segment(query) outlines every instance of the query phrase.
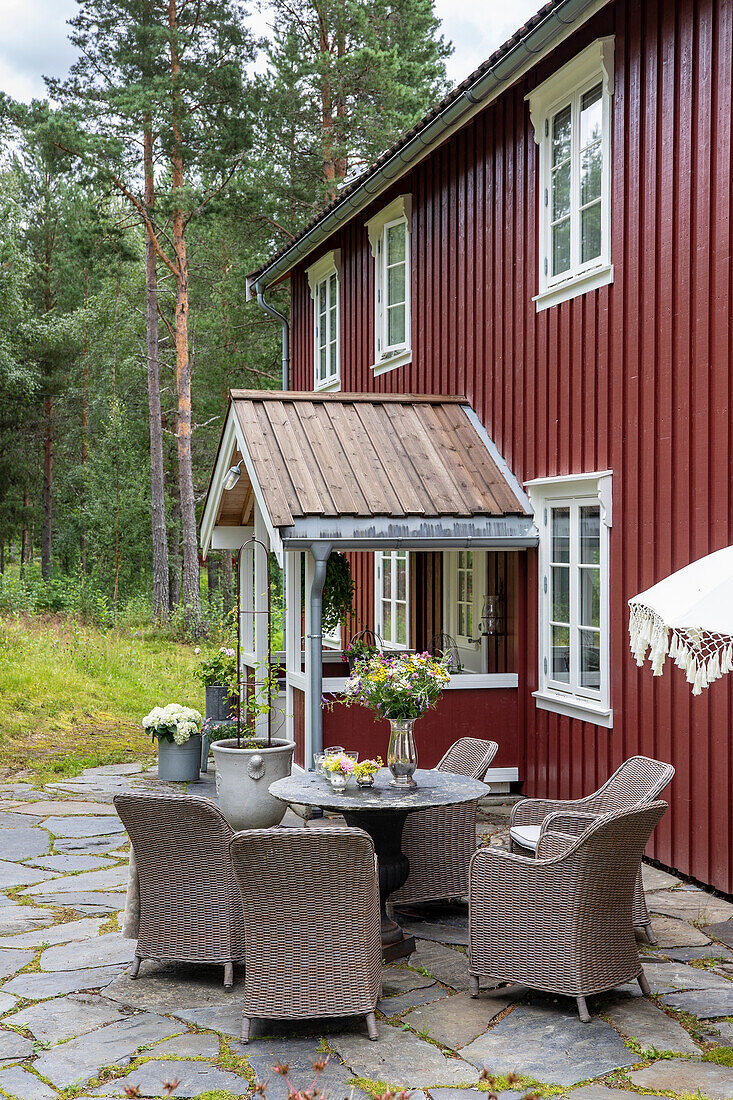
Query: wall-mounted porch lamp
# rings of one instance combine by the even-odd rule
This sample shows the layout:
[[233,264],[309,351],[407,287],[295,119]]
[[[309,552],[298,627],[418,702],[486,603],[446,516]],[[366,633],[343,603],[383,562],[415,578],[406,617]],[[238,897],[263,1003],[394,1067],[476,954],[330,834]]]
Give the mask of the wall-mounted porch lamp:
[[505,605],[503,584],[499,582],[497,590],[485,596],[481,619],[481,633],[486,636],[499,636],[505,634]]
[[240,458],[240,462],[229,469],[224,479],[223,488],[228,491],[234,488],[241,476],[241,465],[244,460]]

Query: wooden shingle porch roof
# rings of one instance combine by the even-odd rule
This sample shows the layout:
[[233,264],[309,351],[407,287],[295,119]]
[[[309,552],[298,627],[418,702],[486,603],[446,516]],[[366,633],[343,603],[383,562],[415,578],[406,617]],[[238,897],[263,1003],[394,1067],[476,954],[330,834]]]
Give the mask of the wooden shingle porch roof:
[[[536,543],[530,503],[464,397],[232,390],[227,424],[236,447],[226,447],[224,432],[204,511],[202,542],[206,551],[212,526],[247,526],[256,498],[273,534],[293,546],[323,539],[357,548],[369,545],[441,543],[486,544],[493,522],[496,537],[522,538],[522,546]],[[233,490],[222,490],[223,473],[242,457],[242,476]]]

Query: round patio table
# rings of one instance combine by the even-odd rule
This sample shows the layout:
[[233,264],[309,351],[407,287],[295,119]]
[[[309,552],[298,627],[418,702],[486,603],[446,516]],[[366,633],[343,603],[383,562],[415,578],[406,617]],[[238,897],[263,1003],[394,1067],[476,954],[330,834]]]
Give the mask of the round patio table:
[[408,955],[415,950],[414,937],[405,935],[399,925],[387,915],[386,906],[389,896],[403,885],[409,875],[409,862],[402,850],[402,835],[404,823],[409,813],[429,808],[464,803],[477,800],[486,794],[486,787],[481,781],[448,772],[419,769],[413,774],[418,786],[408,789],[391,786],[392,773],[384,767],[376,774],[374,787],[363,789],[351,784],[345,791],[335,791],[326,778],[316,773],[298,773],[273,782],[269,788],[271,794],[282,801],[292,804],[316,806],[342,814],[349,826],[361,828],[371,836],[378,859],[383,957],[388,961]]

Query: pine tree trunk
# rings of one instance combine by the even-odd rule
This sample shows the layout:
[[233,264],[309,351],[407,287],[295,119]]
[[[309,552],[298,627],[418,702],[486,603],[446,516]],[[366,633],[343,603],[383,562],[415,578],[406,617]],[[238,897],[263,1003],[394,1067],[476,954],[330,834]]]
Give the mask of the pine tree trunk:
[[182,105],[178,89],[180,69],[177,46],[177,15],[176,0],[168,0],[168,11],[172,114],[171,178],[174,201],[172,216],[173,245],[177,266],[175,320],[176,372],[178,404],[178,428],[177,432],[183,563],[183,596],[185,623],[188,632],[194,635],[200,633],[201,623],[198,547],[193,485],[191,440],[192,422],[191,395],[191,370],[188,329],[189,303],[188,265],[185,235],[184,211],[176,203],[184,184],[183,169]]
[[53,396],[49,395],[44,399],[44,448],[43,471],[43,505],[41,551],[41,569],[43,578],[48,579],[51,573],[52,555],[53,482],[54,434],[54,405]]
[[[85,289],[84,293],[85,311],[82,380],[81,429],[81,461],[82,471],[85,471],[88,458],[88,411],[89,347],[88,328],[86,318],[86,311],[88,307],[89,289],[88,270],[84,274]],[[87,538],[85,501],[86,493],[86,482],[84,478],[82,493],[82,513],[80,537],[80,560],[82,576],[87,574]]]
[[30,561],[29,552],[29,531],[28,524],[29,494],[26,487],[23,494],[23,514],[21,530],[20,575],[22,579],[25,575],[25,565]]
[[214,557],[211,550],[207,560],[207,570],[208,592],[210,598],[218,591],[219,587],[220,563],[218,559]]
[[4,535],[0,534],[0,575],[4,574],[5,570],[5,542]]
[[171,501],[171,520],[168,531],[170,540],[168,555],[169,561],[169,608],[171,612],[180,603],[181,576],[180,565],[180,542],[179,538],[180,516],[180,499],[177,480],[177,471],[172,460],[169,472],[169,494]]
[[[159,371],[158,299],[156,255],[153,243],[146,233],[145,253],[146,267],[146,347],[150,450],[151,508],[153,563],[152,618],[153,624],[163,624],[169,616],[169,572],[165,506],[163,439]],[[146,118],[144,139],[145,198],[149,216],[152,215],[155,196],[153,168],[153,141],[150,123]]]

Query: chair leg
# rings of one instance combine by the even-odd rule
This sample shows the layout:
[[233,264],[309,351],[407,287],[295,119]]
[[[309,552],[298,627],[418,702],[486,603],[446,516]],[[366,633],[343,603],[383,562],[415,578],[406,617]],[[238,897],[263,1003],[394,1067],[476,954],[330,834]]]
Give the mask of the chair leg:
[[224,964],[224,985],[225,989],[232,989],[234,982],[233,962],[228,962]]
[[478,976],[471,974],[469,977],[469,986],[470,996],[473,998],[478,998],[480,990],[479,980]]
[[249,1042],[251,1019],[243,1014],[242,1018],[241,1033],[241,1039],[242,1043],[246,1044]]
[[654,933],[651,921],[648,925],[644,926],[644,930],[649,944],[652,946],[657,946],[658,942],[657,938]]
[[576,998],[577,1002],[580,1020],[583,1022],[590,1022],[590,1016],[584,996],[579,996]]
[[651,994],[651,989],[643,969],[637,979],[642,993],[643,995],[647,996]]
[[129,973],[129,977],[133,980],[138,977],[140,967],[141,959],[139,956],[135,955],[132,961],[131,969]]
[[378,1039],[377,1025],[374,1011],[370,1013],[366,1014],[366,1021],[369,1039],[373,1041]]

